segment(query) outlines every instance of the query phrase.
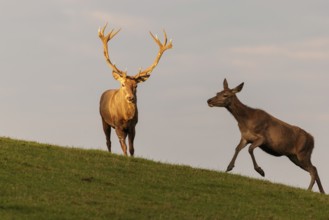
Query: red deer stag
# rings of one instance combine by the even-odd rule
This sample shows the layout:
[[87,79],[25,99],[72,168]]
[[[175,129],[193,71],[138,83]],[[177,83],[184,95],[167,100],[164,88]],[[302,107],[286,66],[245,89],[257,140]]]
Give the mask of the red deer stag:
[[110,138],[111,132],[111,128],[114,128],[119,139],[120,144],[124,154],[127,155],[127,146],[125,142],[126,137],[128,136],[129,142],[129,152],[132,157],[134,154],[134,147],[135,127],[138,121],[137,97],[136,94],[137,84],[145,81],[149,78],[151,73],[158,63],[163,53],[168,49],[172,48],[172,40],[167,45],[167,36],[164,30],[164,43],[161,43],[157,36],[156,37],[150,32],[152,37],[159,47],[159,51],[156,58],[151,66],[142,71],[141,68],[135,76],[129,76],[126,71],[119,70],[116,65],[111,62],[108,51],[108,42],[121,30],[115,31],[112,29],[106,36],[104,33],[107,23],[103,28],[98,30],[98,34],[103,44],[104,54],[107,63],[112,70],[113,77],[120,82],[121,86],[119,89],[108,90],[103,93],[100,100],[100,113],[102,120],[104,133],[106,137],[108,150],[111,152],[111,142]]
[[264,171],[258,166],[253,152],[255,148],[259,147],[266,152],[274,156],[286,156],[295,164],[310,173],[311,179],[308,189],[311,190],[316,180],[320,192],[324,193],[316,167],[311,164],[311,156],[314,145],[314,140],[312,136],[301,128],[286,123],[272,116],[263,110],[251,108],[240,102],[236,95],[236,94],[242,90],[244,83],[242,83],[234,89],[230,89],[225,78],[224,83],[224,90],[220,92],[214,97],[207,101],[210,107],[225,107],[234,117],[237,121],[241,134],[241,138],[240,142],[236,148],[235,153],[227,168],[227,172],[233,169],[238,154],[246,145],[251,144],[249,147],[249,152],[251,156],[254,168],[260,175],[265,176]]

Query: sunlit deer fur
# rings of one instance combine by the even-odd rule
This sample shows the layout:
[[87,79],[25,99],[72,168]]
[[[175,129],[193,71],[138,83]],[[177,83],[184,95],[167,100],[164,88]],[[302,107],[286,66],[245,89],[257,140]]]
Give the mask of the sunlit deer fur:
[[111,128],[114,128],[119,139],[120,144],[124,154],[127,155],[127,146],[125,142],[126,137],[128,136],[129,144],[129,152],[132,157],[134,154],[134,149],[135,127],[138,121],[137,96],[136,97],[137,88],[137,84],[145,81],[149,78],[151,73],[158,63],[163,53],[168,49],[172,48],[172,40],[167,44],[167,36],[164,30],[164,43],[161,43],[157,36],[155,36],[150,32],[152,37],[159,47],[159,51],[156,58],[151,66],[142,71],[141,68],[135,76],[128,76],[126,72],[120,70],[110,61],[108,50],[108,43],[120,30],[114,32],[114,30],[110,31],[107,35],[103,35],[107,24],[103,28],[98,30],[98,34],[103,44],[104,56],[107,63],[112,70],[112,74],[115,79],[119,81],[121,85],[119,89],[107,90],[102,94],[100,102],[100,113],[102,120],[103,128],[106,138],[108,150],[111,152],[111,142],[110,138],[111,134]]
[[260,175],[265,176],[264,171],[258,165],[253,154],[253,150],[258,147],[270,154],[276,156],[287,156],[293,163],[310,173],[311,179],[308,189],[311,190],[315,182],[317,183],[320,192],[324,193],[323,189],[316,167],[311,164],[311,156],[314,145],[314,140],[312,136],[301,128],[286,123],[272,116],[263,110],[251,108],[240,102],[236,95],[236,94],[242,90],[244,84],[242,83],[233,89],[229,88],[226,79],[224,81],[224,90],[220,92],[214,97],[207,101],[210,107],[225,107],[234,117],[237,121],[241,134],[241,138],[240,142],[236,148],[235,153],[227,168],[227,171],[232,170],[239,152],[247,145],[250,144],[249,148],[249,152],[251,156],[254,168]]

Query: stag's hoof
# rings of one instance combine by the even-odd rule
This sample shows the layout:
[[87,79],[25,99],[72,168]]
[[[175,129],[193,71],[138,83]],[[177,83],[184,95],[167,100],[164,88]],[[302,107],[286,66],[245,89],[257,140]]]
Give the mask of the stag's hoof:
[[255,168],[255,169],[260,175],[264,177],[265,176],[265,172],[259,167]]

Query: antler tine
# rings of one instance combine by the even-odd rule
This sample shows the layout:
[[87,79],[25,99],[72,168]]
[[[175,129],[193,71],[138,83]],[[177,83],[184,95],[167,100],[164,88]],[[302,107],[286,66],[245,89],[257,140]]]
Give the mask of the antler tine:
[[103,42],[104,56],[108,64],[113,70],[113,72],[115,72],[121,75],[121,76],[125,76],[126,74],[126,72],[122,71],[117,68],[115,64],[112,63],[109,57],[108,48],[108,43],[121,29],[121,28],[117,31],[115,31],[115,33],[113,28],[107,35],[104,35],[104,33],[108,23],[106,23],[103,28],[99,28],[98,31],[98,35],[99,37],[102,41]]
[[164,41],[164,45],[167,45],[167,35],[165,31],[166,30],[163,30],[164,36],[165,37]]
[[172,40],[170,40],[169,44],[167,44],[168,40],[167,39],[167,35],[165,30],[163,30],[164,36],[164,43],[162,44],[160,40],[156,37],[155,38],[151,32],[150,32],[153,38],[160,47],[160,49],[164,50],[172,48]]
[[159,46],[161,49],[162,45],[160,41],[156,35],[156,37],[150,32],[149,32],[151,36],[154,40]]
[[169,49],[173,47],[172,43],[172,39],[171,38],[168,44],[167,43],[167,35],[165,31],[166,30],[163,30],[165,38],[165,43],[166,49]]
[[107,43],[110,40],[117,34],[121,31],[121,28],[119,29],[115,32],[113,31],[116,29],[112,29],[107,35],[104,35],[104,33],[108,23],[106,23],[103,28],[99,28],[98,30],[98,34],[100,38],[104,41],[106,40]]
[[151,32],[149,32],[154,41],[158,44],[159,48],[159,52],[158,52],[157,56],[154,61],[153,64],[144,70],[143,71],[140,69],[138,74],[137,74],[133,77],[135,78],[142,82],[142,81],[146,81],[150,75],[150,74],[157,65],[165,50],[172,48],[172,41],[171,39],[168,45],[167,42],[167,35],[165,31],[166,30],[163,30],[165,39],[164,38],[164,43],[161,43],[161,42],[156,35],[155,37]]
[[104,35],[105,30],[108,24],[108,22],[106,22],[106,23],[102,29],[102,34]]
[[121,31],[121,28],[119,29],[115,32],[113,34],[114,29],[113,28],[107,36],[108,40],[108,41],[113,38],[115,38],[113,37]]
[[100,26],[98,29],[98,35],[100,38],[104,37],[105,28],[106,28],[108,23],[107,23],[101,28]]
[[168,43],[166,31],[164,30],[163,29],[164,37],[164,43],[162,44],[160,40],[159,40],[157,36],[155,36],[150,32],[149,32],[152,37],[157,44],[159,45],[160,49],[164,51],[165,50],[172,48],[172,40],[168,41],[170,42]]

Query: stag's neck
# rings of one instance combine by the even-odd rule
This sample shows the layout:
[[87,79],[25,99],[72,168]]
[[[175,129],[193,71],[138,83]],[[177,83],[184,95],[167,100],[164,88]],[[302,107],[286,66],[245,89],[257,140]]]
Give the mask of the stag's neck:
[[232,101],[231,104],[226,107],[227,109],[234,117],[238,122],[238,123],[242,123],[250,118],[252,113],[255,110],[245,105],[235,96]]
[[125,97],[124,93],[120,90],[117,90],[117,94],[115,97],[115,104],[119,110],[121,117],[122,118],[126,121],[132,120],[138,116],[137,101],[137,100],[134,102],[128,102]]
[[130,103],[126,102],[126,108],[124,108],[124,116],[126,120],[131,120],[137,116],[137,105],[136,101],[135,103]]

